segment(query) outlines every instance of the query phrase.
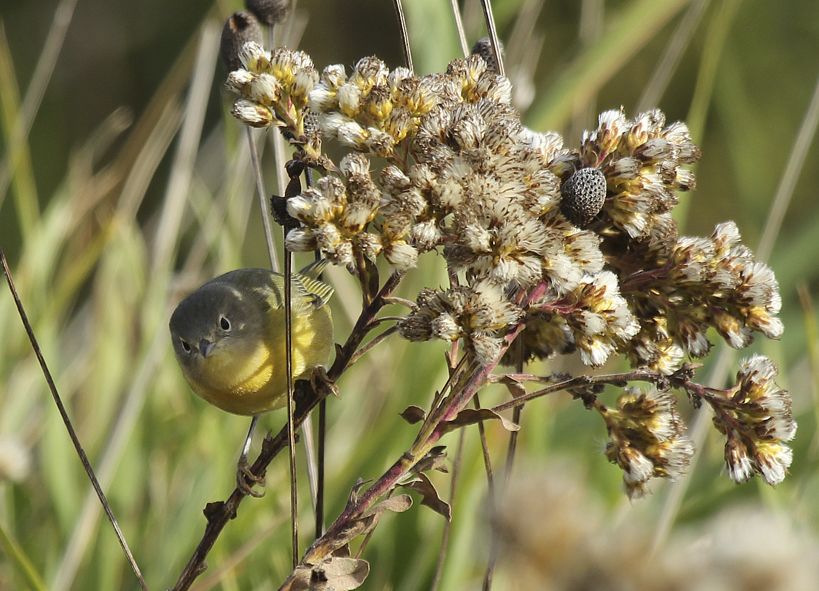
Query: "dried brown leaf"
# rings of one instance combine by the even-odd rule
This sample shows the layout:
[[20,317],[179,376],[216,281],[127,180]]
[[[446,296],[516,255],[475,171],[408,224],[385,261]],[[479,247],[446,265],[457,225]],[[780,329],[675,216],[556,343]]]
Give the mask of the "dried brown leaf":
[[388,510],[398,513],[408,510],[412,505],[412,501],[411,496],[404,494],[391,497],[377,504],[364,514],[363,517],[368,517],[382,514],[383,512]]
[[513,398],[517,398],[522,395],[526,394],[526,391],[522,383],[518,380],[506,375],[500,381],[506,386]]
[[312,569],[310,591],[350,591],[361,586],[369,573],[369,565],[365,560],[350,558],[337,558],[333,557]]
[[369,564],[364,560],[333,556],[316,565],[303,564],[298,566],[278,591],[350,591],[361,586],[369,573]]
[[306,591],[310,589],[310,583],[312,568],[308,566],[299,565],[285,581],[279,589],[279,591]]
[[421,504],[426,506],[445,517],[449,522],[451,519],[451,506],[441,498],[436,488],[426,474],[421,473],[411,480],[401,484],[403,486],[421,494],[422,498]]
[[321,550],[320,554],[323,555],[334,553],[348,544],[352,540],[368,531],[369,521],[365,519],[353,521],[334,537],[325,539],[322,543],[320,548],[317,547],[311,550]]
[[426,411],[420,407],[414,405],[410,405],[402,412],[398,414],[410,424],[415,424],[425,420],[426,416]]
[[408,495],[404,494],[389,498],[374,506],[359,519],[355,523],[360,524],[363,528],[359,535],[371,532],[377,525],[385,511],[391,511],[399,513],[408,510],[412,505],[412,498]]
[[351,552],[348,544],[337,549],[331,554],[335,557],[342,558],[346,558],[351,556]]
[[445,462],[446,457],[445,446],[436,446],[412,467],[409,472],[412,474],[429,471],[430,470],[436,470],[444,473],[448,473],[448,468]]

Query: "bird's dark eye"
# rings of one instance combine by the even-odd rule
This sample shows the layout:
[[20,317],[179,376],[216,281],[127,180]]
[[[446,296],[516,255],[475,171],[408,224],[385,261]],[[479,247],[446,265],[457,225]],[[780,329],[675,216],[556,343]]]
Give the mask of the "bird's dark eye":
[[180,342],[183,349],[186,353],[190,353],[191,352],[191,348],[187,341],[183,340],[185,339],[180,339]]
[[226,317],[222,316],[220,319],[220,325],[222,329],[226,331],[230,330],[231,326],[231,325],[229,321]]

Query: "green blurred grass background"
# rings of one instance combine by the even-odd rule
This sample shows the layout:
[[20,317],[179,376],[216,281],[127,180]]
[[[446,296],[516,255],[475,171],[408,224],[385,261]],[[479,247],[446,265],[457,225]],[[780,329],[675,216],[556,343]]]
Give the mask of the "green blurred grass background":
[[[0,42],[0,120],[8,189],[0,191],[0,238],[35,330],[84,444],[151,588],[170,588],[202,535],[204,503],[224,498],[233,490],[235,462],[247,421],[215,410],[190,394],[174,361],[167,335],[167,317],[180,298],[209,277],[239,266],[265,266],[266,254],[243,133],[229,114],[230,99],[221,88],[226,73],[214,56],[222,23],[240,2],[132,2],[92,0],[77,2],[60,43],[53,16],[74,2],[0,2],[4,35]],[[598,111],[622,106],[633,117],[671,39],[694,5],[703,10],[671,71],[667,88],[652,100],[672,120],[685,119],[703,152],[696,193],[683,196],[679,219],[688,234],[709,234],[717,222],[735,219],[746,243],[756,250],[819,74],[819,2],[804,0],[782,3],[731,0],[706,2],[497,0],[494,7],[513,80],[523,92],[525,123],[539,130],[561,131],[567,146],[578,146],[581,130],[594,128]],[[786,333],[782,341],[752,346],[781,364],[780,384],[792,392],[799,426],[791,475],[775,492],[753,483],[735,487],[721,471],[721,440],[710,433],[702,439],[694,472],[674,487],[655,485],[655,495],[630,507],[619,490],[620,472],[600,454],[605,434],[603,423],[564,396],[532,403],[524,411],[520,464],[533,471],[557,458],[569,458],[610,513],[654,520],[669,512],[687,525],[742,502],[754,501],[788,512],[815,532],[819,526],[817,506],[815,318],[797,297],[797,287],[817,292],[819,148],[815,141],[806,156],[768,260],[780,280]],[[40,580],[48,589],[134,589],[135,583],[69,443],[5,287],[0,297],[0,589],[36,588]],[[396,416],[410,402],[424,406],[445,378],[441,346],[411,344],[395,339],[378,348],[342,378],[340,399],[329,403],[328,517],[338,515],[356,478],[375,478],[411,444],[415,432]],[[273,462],[265,499],[246,501],[211,553],[208,576],[234,559],[239,562],[209,583],[220,589],[275,589],[289,570],[286,462]],[[376,54],[394,68],[402,63],[394,11],[388,0],[300,0],[292,24],[279,33],[312,55],[318,68]],[[374,567],[365,589],[428,589],[442,528],[442,518],[416,506],[411,512],[384,519],[365,555]],[[443,589],[479,587],[488,543],[485,480],[476,431],[469,431]],[[405,3],[417,72],[439,71],[461,51],[446,0],[416,0]],[[347,335],[360,301],[354,282],[340,269],[329,275],[338,291],[333,303],[338,341]],[[441,259],[429,256],[405,279],[400,295],[411,299],[420,288],[444,283]],[[484,33],[476,1],[461,2],[470,44]],[[499,466],[504,459],[505,434],[489,425],[490,447]],[[267,189],[276,192],[275,169],[269,148],[263,157]],[[30,109],[35,113],[30,131],[14,138],[15,121]],[[303,477],[303,542],[312,527]],[[264,418],[264,428],[279,430],[282,412]],[[448,496],[449,477],[432,476],[441,491]],[[678,513],[670,509],[675,489],[683,496]],[[42,103],[36,101],[37,71],[42,72]],[[545,373],[566,365],[553,364],[532,369]],[[445,440],[454,456],[456,437]]]

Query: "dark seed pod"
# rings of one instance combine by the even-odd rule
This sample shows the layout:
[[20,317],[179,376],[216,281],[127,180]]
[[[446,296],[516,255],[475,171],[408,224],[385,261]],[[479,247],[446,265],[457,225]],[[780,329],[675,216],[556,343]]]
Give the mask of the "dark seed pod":
[[[484,37],[476,41],[471,50],[471,55],[480,55],[487,64],[487,69],[495,74],[499,74],[499,69],[497,60],[489,37]],[[503,56],[503,46],[498,47],[502,58]]]
[[255,16],[251,13],[242,11],[235,13],[227,19],[221,34],[220,53],[222,61],[230,72],[243,67],[238,55],[245,43],[253,41],[263,46],[263,39],[261,27]]
[[313,147],[315,151],[320,152],[321,142],[321,132],[319,124],[319,114],[318,112],[308,108],[305,112],[304,119],[304,134],[307,144]]
[[309,138],[317,135],[320,133],[319,122],[319,114],[318,112],[308,108],[305,113],[304,118],[304,133]]
[[582,228],[591,223],[603,207],[606,195],[607,186],[604,174],[598,168],[581,168],[569,177],[563,184],[561,188],[562,199],[561,204],[561,213],[572,223],[576,226]]
[[299,221],[292,217],[287,210],[287,201],[291,198],[301,193],[302,188],[300,176],[305,169],[304,162],[295,159],[290,161],[284,166],[290,178],[284,196],[273,195],[270,199],[271,209],[271,214],[274,220],[288,231],[295,228],[299,227]]
[[292,0],[246,0],[245,3],[246,8],[253,13],[260,22],[270,26],[283,22],[289,15],[292,8]]

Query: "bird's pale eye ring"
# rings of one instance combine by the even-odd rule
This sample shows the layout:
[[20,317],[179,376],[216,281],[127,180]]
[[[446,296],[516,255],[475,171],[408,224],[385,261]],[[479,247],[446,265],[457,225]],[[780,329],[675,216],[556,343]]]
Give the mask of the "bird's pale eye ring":
[[186,353],[190,353],[191,352],[191,348],[189,344],[186,340],[180,338],[180,342],[183,349]]
[[221,318],[220,316],[220,325],[223,330],[228,331],[230,330],[231,326],[230,322],[226,317],[222,316]]

